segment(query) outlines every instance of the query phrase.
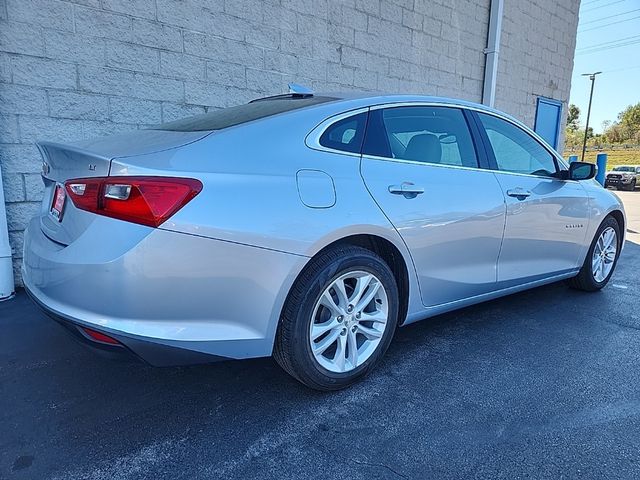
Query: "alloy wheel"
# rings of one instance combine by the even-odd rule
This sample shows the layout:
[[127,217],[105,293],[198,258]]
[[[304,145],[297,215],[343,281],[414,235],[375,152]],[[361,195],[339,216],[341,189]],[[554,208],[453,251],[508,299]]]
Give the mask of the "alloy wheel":
[[599,283],[604,281],[608,276],[612,270],[616,258],[617,248],[617,235],[615,230],[611,227],[607,227],[601,233],[594,247],[592,259],[592,273],[595,281]]
[[343,274],[331,282],[317,300],[313,310],[309,333],[309,339],[311,350],[316,361],[327,370],[337,373],[349,372],[366,362],[376,350],[382,339],[388,322],[388,300],[387,293],[381,281],[372,273],[360,270],[355,270]]

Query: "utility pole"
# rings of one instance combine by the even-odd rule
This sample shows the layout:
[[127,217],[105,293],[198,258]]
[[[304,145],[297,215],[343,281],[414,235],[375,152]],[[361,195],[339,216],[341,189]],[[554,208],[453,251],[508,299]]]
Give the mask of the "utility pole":
[[582,152],[581,161],[584,162],[584,158],[585,156],[588,133],[590,114],[592,102],[594,88],[595,80],[596,75],[603,73],[599,70],[598,72],[581,74],[584,76],[588,76],[591,81],[591,85],[587,116],[585,130]]

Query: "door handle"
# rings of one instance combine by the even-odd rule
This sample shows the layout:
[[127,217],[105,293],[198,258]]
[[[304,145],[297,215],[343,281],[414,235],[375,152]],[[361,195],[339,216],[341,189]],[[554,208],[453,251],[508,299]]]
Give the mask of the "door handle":
[[388,187],[388,191],[393,194],[403,195],[406,198],[414,198],[418,195],[424,193],[424,188],[417,186],[411,182],[404,182],[400,185],[391,185]]
[[520,187],[517,188],[508,190],[507,189],[507,194],[508,196],[517,198],[519,200],[523,200],[532,195],[532,192],[524,189]]

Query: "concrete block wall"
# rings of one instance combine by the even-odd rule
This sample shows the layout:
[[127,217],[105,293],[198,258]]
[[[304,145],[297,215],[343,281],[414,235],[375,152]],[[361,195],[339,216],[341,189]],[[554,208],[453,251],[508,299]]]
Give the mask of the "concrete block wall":
[[[433,94],[480,101],[490,0],[0,0],[0,160],[4,180],[11,243],[14,249],[16,277],[18,284],[23,228],[39,207],[43,189],[39,175],[41,163],[34,141],[44,139],[64,142],[121,132],[240,103],[261,96],[282,93],[290,80],[309,85],[318,91],[371,90]],[[546,94],[567,101],[579,0],[568,0],[569,6],[558,6],[554,0],[531,2],[507,2],[498,88],[498,106],[532,123],[531,95]],[[558,42],[557,55],[549,70],[545,65],[554,42]],[[532,18],[543,22],[529,33]]]
[[555,99],[563,102],[562,129],[563,133],[570,88],[573,66],[580,0],[564,0],[556,2],[543,0],[520,2],[507,1],[504,5],[504,11],[496,91],[496,108],[508,112],[532,127],[534,126],[537,97],[542,96]]

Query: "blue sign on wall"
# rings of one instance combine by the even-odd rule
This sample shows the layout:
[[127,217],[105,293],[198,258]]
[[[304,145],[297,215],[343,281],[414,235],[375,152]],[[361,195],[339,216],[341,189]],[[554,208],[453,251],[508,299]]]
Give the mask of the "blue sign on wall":
[[562,106],[562,102],[553,99],[542,97],[538,97],[534,130],[539,135],[550,145],[555,149],[558,145],[561,121]]

